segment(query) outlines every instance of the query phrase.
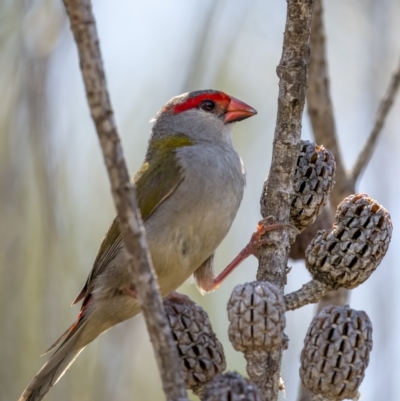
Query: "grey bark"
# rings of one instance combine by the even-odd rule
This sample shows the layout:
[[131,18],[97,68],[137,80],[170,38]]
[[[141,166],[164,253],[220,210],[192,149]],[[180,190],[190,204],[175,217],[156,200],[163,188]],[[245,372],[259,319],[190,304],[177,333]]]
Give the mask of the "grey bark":
[[135,189],[131,183],[125,161],[108,92],[95,21],[93,14],[90,0],[63,0],[70,20],[71,28],[78,48],[80,64],[91,114],[95,124],[111,185],[112,193],[118,216],[121,230],[129,256],[130,265],[133,273],[134,280],[133,284],[140,302],[160,370],[164,391],[168,401],[186,401],[187,397],[177,352],[158,289],[146,242],[144,230],[136,198]]
[[[309,59],[309,39],[310,35],[313,0],[288,0],[287,16],[284,36],[282,57],[276,71],[279,78],[279,90],[277,119],[274,140],[272,161],[269,175],[264,185],[261,201],[261,213],[263,217],[274,216],[279,223],[289,223],[291,198],[293,191],[292,183],[298,154],[298,146],[301,134],[301,123],[306,94]],[[261,247],[257,276],[257,280],[264,281],[269,281],[278,286],[282,291],[286,281],[288,253],[290,246],[290,230],[279,230],[268,233],[272,245]],[[247,371],[250,377],[260,388],[264,400],[273,401],[278,399],[281,363],[283,347],[267,354],[262,353],[252,356],[251,361],[248,359]]]
[[313,280],[303,285],[301,289],[285,295],[284,298],[286,307],[286,311],[298,309],[302,307],[311,303],[316,303],[320,301],[322,297],[323,297],[334,289],[329,286],[317,280]]

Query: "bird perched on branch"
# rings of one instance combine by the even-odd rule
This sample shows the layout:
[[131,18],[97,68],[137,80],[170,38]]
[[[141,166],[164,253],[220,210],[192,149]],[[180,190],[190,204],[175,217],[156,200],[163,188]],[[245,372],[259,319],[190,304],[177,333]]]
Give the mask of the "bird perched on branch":
[[[225,275],[215,278],[213,270],[214,252],[228,232],[241,202],[245,183],[245,172],[243,164],[232,143],[232,131],[235,123],[257,114],[256,110],[244,103],[220,91],[204,90],[184,94],[171,99],[156,115],[144,162],[134,178],[139,205],[144,223],[149,248],[162,296],[166,296],[192,275],[200,290],[206,292],[216,288]],[[78,318],[50,349],[54,353],[24,391],[19,401],[40,401],[85,347],[98,336],[113,326],[140,313],[140,308],[132,282],[131,271],[128,265],[123,241],[119,228],[118,222],[115,218],[102,242],[92,269],[83,288],[72,304],[83,301]]]

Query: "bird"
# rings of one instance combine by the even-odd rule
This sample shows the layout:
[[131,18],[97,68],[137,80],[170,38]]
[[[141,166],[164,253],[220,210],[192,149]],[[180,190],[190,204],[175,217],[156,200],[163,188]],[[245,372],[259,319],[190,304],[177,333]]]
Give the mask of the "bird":
[[[153,124],[144,161],[133,180],[137,190],[137,198],[145,229],[148,247],[157,277],[161,297],[166,297],[192,276],[199,290],[204,293],[217,288],[226,274],[215,277],[213,264],[215,251],[230,229],[242,200],[245,184],[245,170],[243,162],[233,146],[232,132],[236,123],[257,114],[255,109],[243,102],[219,90],[199,90],[173,97],[158,112],[152,120]],[[116,216],[104,237],[86,282],[72,305],[82,301],[81,309],[76,320],[50,348],[47,352],[53,352],[49,359],[26,388],[18,401],[40,401],[61,377],[85,347],[97,337],[115,325],[140,313],[140,308],[132,282],[132,274],[128,264],[127,254]]]

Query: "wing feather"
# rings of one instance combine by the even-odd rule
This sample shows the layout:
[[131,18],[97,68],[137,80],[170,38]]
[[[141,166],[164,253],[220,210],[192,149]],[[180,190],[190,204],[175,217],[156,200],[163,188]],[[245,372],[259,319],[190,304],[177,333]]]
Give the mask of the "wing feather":
[[[137,191],[138,202],[141,212],[143,221],[147,220],[151,215],[162,203],[166,199],[174,192],[183,179],[183,175],[176,158],[175,152],[159,152],[152,156],[151,162],[145,161],[133,180],[136,185]],[[117,216],[113,221],[104,238],[101,244],[92,269],[84,286],[71,305],[74,305],[89,295],[91,292],[93,280],[104,271],[104,270],[120,251],[123,246],[123,239],[120,232]]]

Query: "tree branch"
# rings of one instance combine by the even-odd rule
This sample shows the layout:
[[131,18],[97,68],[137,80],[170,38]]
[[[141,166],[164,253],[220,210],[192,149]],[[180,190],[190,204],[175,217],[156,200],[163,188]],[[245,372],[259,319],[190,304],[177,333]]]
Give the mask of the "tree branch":
[[332,287],[322,282],[315,280],[311,280],[311,281],[303,285],[301,289],[285,295],[284,298],[286,306],[286,311],[294,310],[302,307],[311,303],[317,303],[323,297],[328,293],[334,289]]
[[309,79],[309,85],[307,93],[307,101],[308,111],[316,143],[323,145],[333,153],[336,163],[336,182],[331,194],[331,207],[335,211],[338,204],[347,196],[354,192],[354,186],[346,172],[339,146],[336,130],[334,115],[330,92],[330,85],[326,55],[326,51],[325,34],[323,20],[323,9],[321,0],[315,0],[310,43],[311,47]]
[[90,0],[63,0],[68,14],[79,53],[80,64],[91,114],[94,121],[101,146],[111,185],[114,201],[118,214],[121,229],[127,250],[133,277],[133,283],[139,299],[156,356],[161,375],[164,390],[168,401],[187,400],[186,392],[176,349],[157,286],[144,234],[144,229],[136,199],[135,190],[131,184],[124,158],[109,97],[100,49],[95,20],[93,14]]
[[[292,182],[299,150],[298,144],[300,140],[302,115],[306,96],[308,67],[309,63],[309,43],[313,0],[288,0],[287,18],[284,35],[282,57],[277,68],[277,74],[280,79],[279,85],[278,108],[271,167],[268,177],[264,185],[261,201],[261,213],[263,217],[275,216],[279,223],[289,223],[291,199],[293,192]],[[271,241],[276,246],[268,246],[260,249],[260,261],[257,274],[257,280],[272,282],[283,290],[286,281],[288,253],[290,246],[289,230],[278,230],[268,234]],[[282,348],[268,354],[263,360],[255,361],[248,361],[248,372],[251,378],[260,387],[264,400],[275,401],[278,397],[278,393],[282,352]],[[249,371],[249,365],[263,367],[263,373],[256,369]]]
[[354,183],[357,181],[361,173],[365,168],[369,161],[375,149],[377,140],[381,132],[388,114],[391,108],[400,85],[400,61],[396,70],[393,74],[386,92],[380,103],[376,116],[374,125],[369,137],[366,142],[363,149],[359,155],[351,174],[351,178]]

